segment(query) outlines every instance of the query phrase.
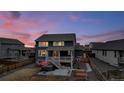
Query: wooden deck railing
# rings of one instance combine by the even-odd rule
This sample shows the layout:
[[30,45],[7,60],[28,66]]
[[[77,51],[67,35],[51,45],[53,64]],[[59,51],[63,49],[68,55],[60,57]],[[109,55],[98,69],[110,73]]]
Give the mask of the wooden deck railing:
[[67,63],[72,61],[72,58],[70,57],[48,57],[47,60],[49,60],[49,61],[54,58],[54,60],[56,60],[60,62],[64,62]]

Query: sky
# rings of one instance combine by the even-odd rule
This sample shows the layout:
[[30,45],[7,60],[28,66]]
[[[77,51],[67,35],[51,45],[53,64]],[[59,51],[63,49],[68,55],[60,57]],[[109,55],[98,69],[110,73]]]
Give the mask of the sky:
[[0,13],[0,37],[11,38],[17,39],[24,43],[27,47],[33,47],[35,44],[35,40],[40,36],[44,34],[49,34],[68,33],[74,33],[76,34],[77,42],[83,45],[88,44],[91,42],[102,42],[119,39],[124,39],[124,12],[120,12],[112,11],[114,12],[108,11],[4,11],[6,12],[2,11]]

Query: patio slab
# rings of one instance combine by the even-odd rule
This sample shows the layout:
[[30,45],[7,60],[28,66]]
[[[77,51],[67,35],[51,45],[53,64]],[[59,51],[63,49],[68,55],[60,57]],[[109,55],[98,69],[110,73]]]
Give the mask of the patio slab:
[[47,71],[42,71],[37,74],[39,75],[49,75],[62,76],[71,76],[71,71],[72,73],[71,69],[56,69],[58,70],[51,71],[45,72]]

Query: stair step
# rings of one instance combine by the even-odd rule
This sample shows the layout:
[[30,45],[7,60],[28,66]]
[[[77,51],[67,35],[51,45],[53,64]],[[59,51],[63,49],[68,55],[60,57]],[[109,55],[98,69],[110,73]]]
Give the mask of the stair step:
[[60,69],[61,67],[61,65],[58,61],[54,60],[50,62],[55,66]]

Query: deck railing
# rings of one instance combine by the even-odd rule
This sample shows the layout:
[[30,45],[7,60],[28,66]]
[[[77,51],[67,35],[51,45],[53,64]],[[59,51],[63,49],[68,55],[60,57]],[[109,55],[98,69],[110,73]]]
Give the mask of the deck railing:
[[53,59],[60,62],[66,62],[64,63],[68,62],[67,63],[72,61],[72,58],[70,57],[47,57],[46,60],[51,61],[49,60]]

